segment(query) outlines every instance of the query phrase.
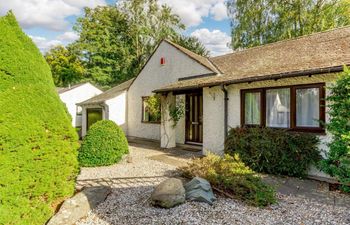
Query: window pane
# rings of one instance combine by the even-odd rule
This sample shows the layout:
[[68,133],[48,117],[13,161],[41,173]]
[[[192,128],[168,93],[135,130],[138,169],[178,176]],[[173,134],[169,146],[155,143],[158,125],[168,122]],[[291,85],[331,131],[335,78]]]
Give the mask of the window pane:
[[271,127],[283,128],[287,128],[290,127],[290,89],[288,88],[285,88],[281,89],[271,89],[266,91],[266,126]]
[[299,127],[319,127],[319,118],[320,120],[319,114],[320,104],[319,95],[319,88],[308,88],[304,89],[297,89],[296,92],[296,125]]
[[146,122],[160,122],[161,116],[160,107],[160,103],[158,99],[154,98],[150,99],[148,98],[144,98],[143,101],[143,121]]
[[260,92],[253,92],[251,93],[245,93],[245,124],[252,125],[260,125],[260,118],[261,104],[260,100],[261,100],[260,96]]
[[144,99],[143,106],[143,114],[144,112],[143,117],[143,121],[148,122],[150,121],[150,118],[149,109],[147,105],[147,103]]

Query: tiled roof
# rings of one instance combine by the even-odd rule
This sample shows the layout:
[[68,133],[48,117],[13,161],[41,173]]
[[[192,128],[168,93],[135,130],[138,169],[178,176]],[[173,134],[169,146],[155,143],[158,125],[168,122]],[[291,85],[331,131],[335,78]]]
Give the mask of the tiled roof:
[[77,84],[69,87],[57,87],[56,89],[59,94],[62,94],[63,93],[71,90],[84,85],[88,83],[79,83],[81,84]]
[[179,81],[156,90],[156,92],[161,92],[179,89],[191,89],[189,88],[212,86],[222,84],[239,83],[273,78],[273,79],[315,73],[338,72],[343,65],[350,65],[350,26],[349,26],[328,31],[316,33],[294,39],[286,40],[251,48],[221,56],[210,58],[210,60],[223,74],[211,77],[183,81]]
[[85,101],[77,104],[78,105],[83,105],[96,104],[103,103],[107,100],[111,99],[115,97],[123,91],[129,89],[134,79],[133,77],[132,79],[131,79],[116,86],[104,92]]

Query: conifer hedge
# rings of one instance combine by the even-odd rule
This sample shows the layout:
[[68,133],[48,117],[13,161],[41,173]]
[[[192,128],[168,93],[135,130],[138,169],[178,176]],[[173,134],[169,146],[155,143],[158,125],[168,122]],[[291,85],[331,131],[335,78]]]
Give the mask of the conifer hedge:
[[6,16],[0,18],[0,224],[44,224],[50,217],[59,203],[74,192],[75,177],[78,171],[77,157],[78,139],[55,89],[51,74],[50,69],[39,51],[30,38],[23,33],[13,14],[9,12]]

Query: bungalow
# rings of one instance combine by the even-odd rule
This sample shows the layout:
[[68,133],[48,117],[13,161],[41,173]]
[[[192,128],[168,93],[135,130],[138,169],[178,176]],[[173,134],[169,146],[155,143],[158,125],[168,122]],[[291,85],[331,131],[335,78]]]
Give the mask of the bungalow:
[[[89,123],[89,110],[99,110],[103,118],[114,120],[122,126],[127,136],[148,139],[159,140],[162,148],[171,148],[184,143],[202,146],[203,154],[207,151],[222,153],[224,148],[224,141],[228,130],[233,127],[257,125],[264,127],[284,128],[293,131],[310,132],[318,134],[322,140],[321,149],[327,150],[326,143],[330,137],[320,121],[329,121],[324,98],[329,94],[326,87],[334,82],[344,65],[350,65],[350,26],[260,46],[216,57],[208,58],[200,56],[178,45],[166,40],[160,43],[137,77],[110,90],[110,95],[106,93],[79,104],[83,109],[83,130],[88,129]],[[185,115],[174,128],[169,111],[170,106],[182,100],[185,105]],[[161,95],[161,118],[149,114],[147,99],[155,93]],[[114,101],[113,107],[108,103]]]
[[90,83],[88,81],[87,83],[83,83],[71,86],[64,88],[59,88],[57,89],[59,96],[61,100],[66,106],[68,111],[72,118],[72,123],[73,127],[80,128],[82,127],[82,111],[81,107],[76,105],[78,103],[84,101],[102,93],[102,91]]

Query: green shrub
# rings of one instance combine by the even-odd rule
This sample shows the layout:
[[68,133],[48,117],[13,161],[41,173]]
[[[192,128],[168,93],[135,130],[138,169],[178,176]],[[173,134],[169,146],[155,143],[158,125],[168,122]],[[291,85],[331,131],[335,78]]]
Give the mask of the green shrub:
[[235,128],[230,130],[228,137],[225,144],[225,153],[232,155],[239,154],[242,161],[256,172],[263,172],[271,174],[303,177],[307,175],[307,171],[312,163],[317,163],[320,159],[320,153],[317,146],[318,146],[319,140],[317,136],[312,134],[291,132],[282,129],[262,128]]
[[0,224],[44,224],[53,214],[57,205],[64,199],[73,194],[78,167],[77,157],[78,139],[56,91],[49,67],[32,40],[23,33],[12,13],[9,13],[5,16],[0,18],[0,155]]
[[117,163],[121,160],[122,156],[128,153],[128,143],[124,133],[122,129],[112,121],[108,120],[103,120],[97,122],[91,126],[87,134],[84,138],[78,155],[78,159],[81,166],[91,167],[96,166],[105,166]]
[[260,177],[256,176],[254,172],[250,169],[239,159],[238,155],[231,156],[227,155],[221,157],[210,153],[208,156],[200,159],[195,159],[187,166],[180,169],[183,174],[187,177],[201,177],[207,179],[213,186],[230,194],[236,198],[254,206],[266,206],[276,202],[275,191],[274,189],[263,182]]
[[339,179],[342,185],[342,189],[347,192],[350,192],[350,68],[345,67],[344,71],[334,86],[330,88],[332,94],[327,99],[329,103],[329,114],[331,118],[330,122],[327,126],[327,130],[333,135],[332,141],[329,145],[329,151],[326,159],[322,160],[321,165],[321,169],[325,172]]

